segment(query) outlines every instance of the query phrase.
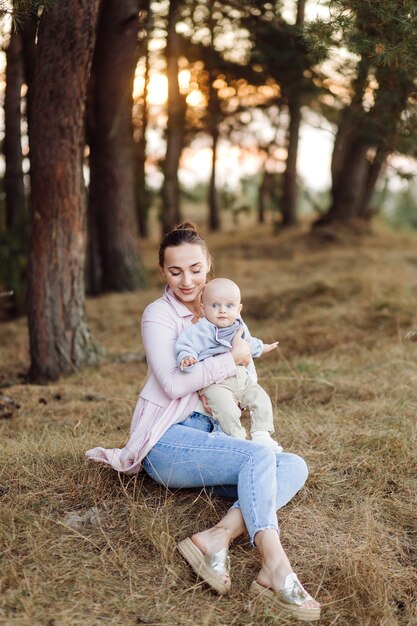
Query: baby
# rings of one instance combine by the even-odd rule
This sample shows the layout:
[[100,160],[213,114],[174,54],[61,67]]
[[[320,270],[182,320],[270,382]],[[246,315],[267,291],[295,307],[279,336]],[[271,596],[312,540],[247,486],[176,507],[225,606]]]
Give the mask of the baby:
[[[180,334],[176,343],[177,364],[182,371],[186,371],[196,363],[216,354],[230,351],[232,341],[239,329],[243,328],[242,338],[249,343],[253,357],[258,357],[276,348],[279,343],[265,344],[259,339],[251,337],[248,328],[239,315],[242,308],[240,290],[233,281],[223,278],[212,279],[205,285],[202,296],[202,308],[205,316]],[[274,430],[272,405],[269,396],[257,382],[255,372],[250,373],[246,367],[239,365],[235,375],[219,383],[213,384],[200,390],[199,394],[205,396],[212,412],[213,417],[217,419],[222,429],[226,434],[242,439],[246,439],[246,431],[241,424],[241,406],[249,409],[251,418],[251,437],[254,442],[267,446],[279,453],[283,449],[270,435]]]

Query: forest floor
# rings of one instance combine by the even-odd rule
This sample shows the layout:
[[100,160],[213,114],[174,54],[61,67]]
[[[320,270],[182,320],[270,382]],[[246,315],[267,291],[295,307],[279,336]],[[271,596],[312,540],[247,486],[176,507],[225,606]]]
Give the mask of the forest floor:
[[[267,226],[207,237],[215,259],[215,275],[231,277],[241,285],[244,317],[255,337],[280,341],[280,348],[257,361],[258,374],[275,407],[277,437],[286,449],[303,455],[311,472],[305,488],[279,513],[283,543],[305,587],[323,603],[321,625],[389,626],[417,624],[417,577],[416,426],[417,404],[417,235],[392,233],[377,225],[373,234],[355,237],[324,231],[315,237],[297,230],[274,237]],[[147,372],[138,329],[143,308],[162,292],[156,267],[157,244],[150,240],[142,248],[150,274],[150,287],[132,294],[108,295],[87,301],[88,320],[94,336],[108,352],[102,363],[45,386],[24,384],[28,363],[26,319],[1,323],[0,356],[0,586],[0,624],[59,626],[84,624],[178,626],[267,626],[293,624],[249,599],[248,590],[259,566],[259,554],[243,539],[231,547],[233,588],[230,596],[219,598],[198,581],[175,549],[178,541],[217,521],[230,504],[202,493],[165,491],[142,474],[126,477],[85,459],[84,451],[97,445],[122,447],[127,439],[131,414]]]

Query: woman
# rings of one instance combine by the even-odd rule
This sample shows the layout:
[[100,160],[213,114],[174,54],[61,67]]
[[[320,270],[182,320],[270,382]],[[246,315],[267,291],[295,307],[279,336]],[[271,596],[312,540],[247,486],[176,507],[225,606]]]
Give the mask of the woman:
[[140,395],[132,420],[130,438],[125,448],[109,450],[96,448],[87,452],[87,457],[112,465],[115,469],[131,474],[137,473],[141,466],[155,481],[169,488],[195,488],[212,487],[213,491],[237,495],[237,501],[222,519],[212,528],[199,532],[179,543],[178,549],[196,573],[221,595],[230,591],[228,548],[232,540],[246,533],[261,553],[262,565],[256,581],[252,583],[251,592],[283,612],[304,621],[319,620],[320,606],[303,588],[294,572],[281,544],[276,511],[290,501],[307,479],[307,466],[299,456],[287,453],[276,453],[251,441],[237,439],[224,434],[205,409],[197,395],[199,389],[235,374],[237,365],[249,365],[251,358],[250,349],[239,333],[234,339],[231,352],[208,358],[194,366],[193,371],[185,374],[176,367],[175,342],[181,331],[199,319],[201,294],[212,263],[206,244],[191,223],[184,223],[165,235],[159,250],[159,267],[167,286],[164,295],[146,308],[142,318],[142,337],[148,364],[148,378]]

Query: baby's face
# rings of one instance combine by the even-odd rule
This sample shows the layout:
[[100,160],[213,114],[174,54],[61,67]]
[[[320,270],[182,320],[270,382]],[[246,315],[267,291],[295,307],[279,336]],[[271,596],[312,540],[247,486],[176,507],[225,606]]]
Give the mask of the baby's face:
[[224,328],[233,324],[239,315],[242,307],[240,300],[240,293],[238,289],[234,290],[226,287],[217,286],[216,288],[206,288],[203,293],[202,303],[205,317],[212,323],[219,328]]

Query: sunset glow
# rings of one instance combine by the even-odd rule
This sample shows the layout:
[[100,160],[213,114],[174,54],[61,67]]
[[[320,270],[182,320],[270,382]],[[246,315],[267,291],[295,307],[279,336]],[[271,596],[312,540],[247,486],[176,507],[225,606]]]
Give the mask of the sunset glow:
[[[152,73],[148,85],[148,103],[152,105],[162,105],[166,103],[168,95],[168,81],[166,75],[159,73]],[[142,72],[143,68],[138,67],[135,75],[133,89],[133,96],[135,99],[143,96],[145,84],[145,80]],[[178,80],[181,92],[186,93],[190,84],[190,71],[185,69],[179,72],[178,76]],[[197,90],[193,90],[188,94],[187,103],[191,106],[199,106],[201,103],[202,94]],[[199,97],[194,94],[198,91]]]

